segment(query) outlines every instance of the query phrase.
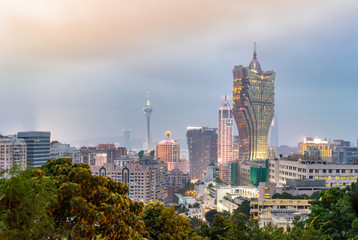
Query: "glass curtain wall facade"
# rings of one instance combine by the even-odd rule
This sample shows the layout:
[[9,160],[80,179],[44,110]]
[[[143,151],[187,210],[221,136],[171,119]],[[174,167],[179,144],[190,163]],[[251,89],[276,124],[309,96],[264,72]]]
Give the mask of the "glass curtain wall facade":
[[239,160],[245,160],[266,159],[268,156],[268,147],[267,143],[268,133],[274,114],[274,94],[275,71],[262,71],[256,55],[256,48],[255,46],[253,58],[249,66],[250,67],[238,66],[234,66],[233,73],[234,80],[233,101],[233,113],[237,126],[239,134]]
[[229,162],[229,163],[233,161],[233,123],[234,121],[232,115],[232,109],[229,102],[227,101],[227,97],[225,97],[225,101],[223,102],[219,108],[218,113],[218,164],[223,164],[221,163]]
[[30,132],[19,132],[18,134],[18,138],[20,138],[24,139],[26,143],[27,153],[27,168],[38,167],[40,167],[47,162],[50,158],[50,132],[40,132],[32,131]]

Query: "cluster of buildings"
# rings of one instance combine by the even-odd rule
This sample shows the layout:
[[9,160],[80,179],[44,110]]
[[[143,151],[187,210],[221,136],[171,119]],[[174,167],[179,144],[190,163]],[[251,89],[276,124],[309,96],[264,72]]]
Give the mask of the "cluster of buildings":
[[[350,142],[342,140],[334,140],[306,137],[298,145],[298,152],[287,156],[278,155],[276,151],[278,144],[278,131],[277,118],[274,111],[274,89],[275,71],[263,71],[257,57],[255,45],[253,58],[248,67],[241,66],[234,66],[233,73],[234,79],[232,108],[225,97],[224,103],[219,107],[218,128],[191,127],[187,128],[187,137],[189,153],[190,173],[193,179],[199,180],[195,183],[196,191],[196,197],[202,201],[206,210],[211,209],[232,211],[240,205],[243,200],[251,200],[250,214],[259,221],[260,226],[269,225],[276,225],[280,227],[291,226],[295,216],[300,216],[303,220],[310,212],[310,205],[308,199],[272,199],[273,194],[286,192],[296,196],[303,194],[311,195],[315,192],[332,187],[342,188],[358,180],[358,148],[350,146]],[[233,135],[233,125],[235,121],[238,131],[238,136]],[[270,144],[268,144],[269,131],[271,135]],[[213,141],[208,140],[208,134]],[[217,176],[213,178],[209,176]]]
[[[133,200],[145,202],[160,200],[169,203],[176,201],[175,205],[180,213],[192,217],[203,218],[205,211],[212,209],[232,212],[246,200],[250,201],[250,214],[258,221],[260,226],[273,225],[280,227],[292,226],[292,220],[299,215],[304,220],[310,212],[309,199],[273,199],[274,194],[290,193],[293,197],[305,194],[309,196],[316,192],[332,187],[344,187],[358,180],[358,147],[352,147],[349,141],[305,137],[298,145],[298,152],[287,156],[278,155],[276,151],[278,144],[278,127],[277,114],[274,110],[275,102],[275,71],[263,71],[257,57],[255,44],[253,58],[247,67],[241,65],[233,67],[233,98],[231,104],[226,97],[218,109],[218,128],[188,126],[186,130],[187,144],[189,156],[187,160],[180,157],[181,150],[179,142],[171,138],[169,130],[165,136],[155,147],[155,151],[151,151],[150,119],[153,110],[148,97],[144,110],[146,118],[146,140],[143,151],[136,152],[131,150],[130,129],[123,130],[125,147],[119,147],[114,144],[98,144],[97,146],[76,148],[56,141],[50,142],[50,132],[21,132],[13,136],[0,136],[0,170],[9,169],[16,163],[24,168],[39,167],[51,158],[71,157],[74,162],[89,164],[92,172],[96,175],[109,177],[128,185],[129,189],[128,196]],[[184,196],[178,193],[189,181],[195,183],[195,190],[193,196]],[[236,124],[238,135],[234,135],[234,124]],[[269,142],[269,132],[271,137]]]

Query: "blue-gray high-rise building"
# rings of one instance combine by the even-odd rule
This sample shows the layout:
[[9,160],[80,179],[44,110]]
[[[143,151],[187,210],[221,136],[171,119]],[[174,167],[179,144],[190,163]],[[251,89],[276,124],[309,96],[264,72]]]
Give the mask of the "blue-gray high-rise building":
[[27,153],[27,168],[36,167],[40,167],[47,162],[50,158],[50,139],[51,133],[49,132],[30,131],[28,132],[18,132],[18,138],[20,138],[24,139],[26,143]]

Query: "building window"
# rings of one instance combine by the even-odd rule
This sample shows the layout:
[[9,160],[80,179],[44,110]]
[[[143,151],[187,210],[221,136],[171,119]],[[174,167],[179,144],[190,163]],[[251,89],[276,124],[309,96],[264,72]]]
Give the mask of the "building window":
[[329,169],[329,173],[332,173],[332,169]]

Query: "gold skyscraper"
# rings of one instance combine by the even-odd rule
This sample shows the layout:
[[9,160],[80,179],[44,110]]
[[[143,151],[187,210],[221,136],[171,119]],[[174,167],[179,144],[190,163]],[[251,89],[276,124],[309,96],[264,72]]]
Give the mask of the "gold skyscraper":
[[233,73],[234,80],[233,101],[233,114],[238,128],[239,136],[239,160],[245,160],[266,159],[268,156],[268,150],[267,141],[269,128],[274,114],[274,93],[275,71],[262,71],[260,64],[257,59],[256,48],[256,44],[255,42],[253,58],[248,67],[240,66],[234,66]]

